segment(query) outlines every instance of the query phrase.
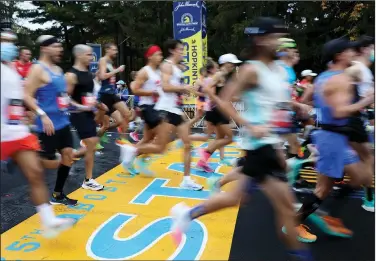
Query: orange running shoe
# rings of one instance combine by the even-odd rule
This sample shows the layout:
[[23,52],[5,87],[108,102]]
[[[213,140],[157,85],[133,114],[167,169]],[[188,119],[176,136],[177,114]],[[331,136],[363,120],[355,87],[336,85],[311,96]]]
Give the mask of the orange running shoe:
[[298,234],[297,238],[300,242],[307,243],[312,243],[316,241],[317,240],[317,236],[309,232],[309,227],[305,225],[301,224],[296,228]]
[[352,237],[353,233],[352,231],[345,227],[341,219],[336,218],[329,216],[323,216],[322,219],[325,223],[327,227],[328,228],[323,231],[330,235],[342,237]]

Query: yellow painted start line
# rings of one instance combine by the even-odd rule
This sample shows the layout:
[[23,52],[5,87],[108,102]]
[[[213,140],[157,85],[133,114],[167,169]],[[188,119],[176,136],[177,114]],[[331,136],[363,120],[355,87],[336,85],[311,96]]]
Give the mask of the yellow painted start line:
[[[176,246],[169,235],[171,220],[169,213],[172,206],[182,201],[192,207],[209,196],[209,191],[191,191],[178,188],[183,176],[182,149],[170,151],[162,157],[155,159],[149,168],[157,174],[153,178],[140,175],[132,177],[118,166],[97,178],[98,182],[105,185],[105,190],[100,192],[79,189],[70,194],[71,197],[79,200],[79,205],[73,207],[55,206],[55,211],[59,215],[78,219],[76,226],[52,240],[44,239],[41,234],[41,224],[38,216],[34,215],[1,235],[1,260],[86,260],[90,259],[103,260],[124,260],[128,259],[137,260],[228,260],[238,209],[234,208],[225,210],[211,215],[204,216],[192,223],[180,245]],[[216,171],[215,175],[219,176],[229,171],[230,167],[218,166],[219,154],[214,153],[210,164]],[[192,168],[192,177],[207,189],[206,180],[208,174]],[[233,146],[228,146],[226,150],[226,158],[238,157],[240,152]],[[192,161],[197,163],[198,155],[194,151]],[[195,147],[206,145],[201,143],[195,143]]]

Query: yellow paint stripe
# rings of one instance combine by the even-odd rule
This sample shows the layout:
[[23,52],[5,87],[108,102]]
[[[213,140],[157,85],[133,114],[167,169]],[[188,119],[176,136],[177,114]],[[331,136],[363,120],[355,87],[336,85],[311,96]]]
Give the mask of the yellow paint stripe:
[[[155,179],[140,175],[131,179],[118,165],[96,179],[101,184],[117,188],[117,192],[104,191],[98,192],[79,189],[71,193],[69,197],[78,199],[80,203],[95,205],[90,211],[67,208],[63,206],[55,206],[54,208],[57,214],[80,214],[85,215],[74,228],[62,234],[57,239],[49,240],[45,239],[39,234],[34,233],[40,228],[40,221],[38,216],[34,215],[1,235],[1,257],[7,260],[89,260],[85,249],[89,238],[95,230],[110,218],[118,213],[137,215],[119,231],[118,237],[123,238],[132,235],[156,220],[168,216],[172,206],[183,201],[190,206],[196,206],[201,200],[157,196],[147,205],[129,204],[137,195]],[[198,220],[206,226],[208,238],[200,259],[211,260],[228,260],[238,211],[238,208],[233,208],[202,217]],[[164,156],[153,161],[149,168],[157,173],[157,178],[168,179],[166,186],[171,187],[178,187],[183,175],[166,168],[171,164],[182,161],[182,150],[172,150]],[[169,236],[165,236],[146,251],[132,258],[136,260],[165,260],[171,256],[177,248]],[[206,178],[192,177],[198,182],[206,186]],[[221,167],[219,172],[228,172],[231,167]],[[106,196],[105,200],[93,200],[94,197]],[[227,151],[238,151],[232,148]],[[214,158],[213,162],[219,161]]]

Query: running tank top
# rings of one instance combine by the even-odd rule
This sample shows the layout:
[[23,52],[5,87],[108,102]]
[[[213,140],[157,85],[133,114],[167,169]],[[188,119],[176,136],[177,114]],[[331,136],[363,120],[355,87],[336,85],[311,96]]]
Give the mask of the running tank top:
[[323,87],[328,80],[332,77],[340,74],[344,71],[325,71],[317,76],[314,83],[314,89],[313,98],[314,106],[317,110],[317,121],[322,124],[338,126],[346,126],[348,119],[339,119],[334,117],[332,112],[332,108],[327,104],[322,94]]
[[[63,73],[56,74],[55,72],[51,71],[48,67],[41,63],[39,63],[42,68],[48,73],[50,80],[46,85],[37,89],[35,96],[37,100],[38,106],[45,112],[52,122],[54,126],[55,130],[62,129],[70,124],[69,117],[67,112],[69,105],[69,96],[67,95],[66,84],[65,78]],[[43,127],[42,122],[40,117],[37,117],[36,122],[36,132],[43,132]]]
[[93,106],[95,103],[95,98],[93,93],[94,91],[94,83],[92,73],[88,71],[81,71],[73,67],[67,71],[74,74],[75,74],[77,79],[77,82],[75,86],[72,94],[71,97],[74,101],[85,106]]
[[[286,90],[283,78],[283,73],[279,68],[276,63],[270,65],[270,67],[259,61],[246,61],[255,66],[258,76],[258,86],[250,88],[244,91],[242,95],[242,99],[244,103],[245,108],[242,114],[243,118],[248,121],[252,125],[266,125],[271,123],[276,115],[276,107],[279,103],[289,101],[286,97]],[[270,136],[261,138],[261,139],[253,137],[248,131],[245,131],[242,142],[246,150],[254,150],[268,144],[273,144],[280,143],[281,139],[276,135],[270,133]]]
[[[142,67],[146,72],[148,76],[148,80],[141,86],[142,89],[146,91],[157,91],[161,89],[161,73],[159,69],[155,70],[155,71],[149,66]],[[139,105],[154,105],[157,101],[157,97],[155,96],[140,96],[139,99]]]
[[25,116],[24,113],[23,101],[24,95],[24,89],[22,83],[21,78],[17,72],[12,68],[8,66],[1,63],[1,131],[1,142],[17,140],[21,139],[29,135],[29,130],[27,126],[23,124],[21,120]]
[[[99,92],[100,93],[112,94],[116,94],[116,76],[114,75],[109,78],[101,81],[101,88]],[[112,64],[108,62],[106,68],[106,73],[110,73],[110,72],[114,71],[113,65]]]
[[[157,110],[162,110],[170,112],[176,114],[181,115],[183,114],[182,107],[182,97],[180,93],[164,92],[161,87],[160,89],[159,87],[159,97],[158,101],[155,106],[156,111]],[[181,70],[174,64],[173,64],[169,61],[165,61],[173,65],[172,66],[173,71],[170,80],[170,84],[176,86],[184,85],[183,84],[183,74]]]
[[[206,98],[207,97],[202,96],[198,96],[198,101],[203,102],[205,102]],[[200,85],[198,89],[198,92],[202,93],[203,91],[203,87]]]

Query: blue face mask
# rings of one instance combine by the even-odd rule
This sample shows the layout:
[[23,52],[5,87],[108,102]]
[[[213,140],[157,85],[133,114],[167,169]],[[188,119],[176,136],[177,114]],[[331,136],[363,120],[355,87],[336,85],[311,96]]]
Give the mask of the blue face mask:
[[289,53],[286,52],[277,52],[277,56],[280,57],[288,56],[286,55]]
[[2,42],[1,45],[1,60],[6,62],[10,62],[14,60],[13,59],[17,57],[17,50],[18,50],[16,46],[12,43],[6,42]]
[[369,58],[371,63],[373,63],[375,60],[375,55],[374,51],[372,51]]

